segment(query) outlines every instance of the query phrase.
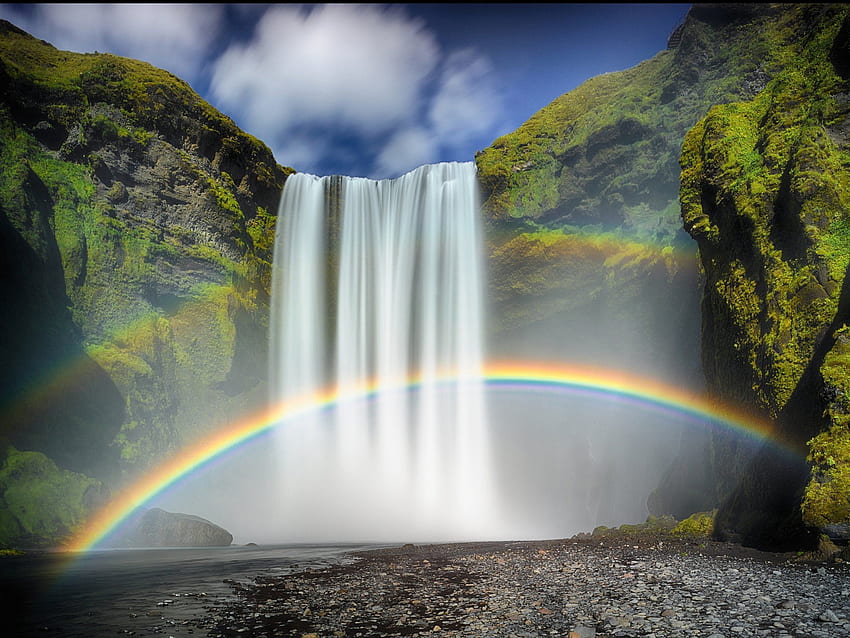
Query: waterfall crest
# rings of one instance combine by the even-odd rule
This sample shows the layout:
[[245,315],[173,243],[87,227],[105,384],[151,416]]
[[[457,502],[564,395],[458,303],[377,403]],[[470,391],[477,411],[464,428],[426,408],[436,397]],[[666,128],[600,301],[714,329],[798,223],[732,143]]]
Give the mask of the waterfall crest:
[[[274,258],[271,332],[273,401],[298,398],[335,387],[354,398],[339,401],[326,412],[277,427],[283,491],[281,541],[383,541],[474,540],[492,535],[495,515],[483,394],[483,275],[476,174],[473,162],[426,165],[391,181],[298,174],[288,177],[281,200]],[[406,385],[411,374],[417,378],[412,388]],[[356,398],[372,388],[369,399]]]

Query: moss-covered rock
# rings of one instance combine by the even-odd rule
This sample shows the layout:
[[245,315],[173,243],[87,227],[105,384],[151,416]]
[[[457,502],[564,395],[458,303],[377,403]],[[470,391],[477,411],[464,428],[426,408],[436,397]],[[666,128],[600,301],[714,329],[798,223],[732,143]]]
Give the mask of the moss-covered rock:
[[174,450],[265,399],[266,338],[275,217],[280,191],[289,169],[277,165],[269,149],[201,99],[183,80],[145,63],[106,54],[79,54],[61,51],[0,20],[0,252],[4,305],[0,315],[0,354],[2,358],[2,437],[21,449],[42,451],[61,465],[119,485],[151,467]]
[[683,136],[711,106],[754,96],[782,66],[789,45],[798,34],[786,26],[797,17],[770,6],[750,5],[739,11],[730,11],[726,5],[694,6],[681,28],[681,44],[625,71],[597,76],[552,102],[514,132],[501,137],[475,157],[486,196],[485,210],[493,220],[530,219],[551,226],[601,224],[606,228],[623,228],[636,236],[664,243],[674,241],[681,227],[678,218],[679,150]]
[[[500,138],[476,155],[490,240],[490,285],[494,307],[490,341],[507,355],[522,355],[529,343],[543,342],[538,349],[568,356],[576,350],[587,350],[586,357],[608,357],[608,363],[646,369],[656,360],[648,352],[662,353],[657,372],[698,386],[701,376],[680,363],[674,353],[695,351],[699,326],[699,297],[697,275],[688,258],[696,253],[694,244],[682,230],[679,200],[679,157],[683,138],[711,106],[753,98],[783,69],[821,10],[799,6],[755,5],[695,5],[689,12],[681,28],[681,43],[628,70],[595,77],[546,106],[515,131]],[[636,349],[618,358],[609,356],[610,334],[629,335],[621,344]],[[599,335],[578,335],[588,324],[580,317],[593,317]],[[663,253],[678,256],[673,271],[658,254]],[[672,327],[671,317],[678,321],[678,330]],[[600,249],[600,237],[609,245]]]
[[61,469],[41,452],[22,452],[9,445],[3,451],[0,467],[0,547],[31,547],[56,546],[67,540],[82,525],[93,510],[104,503],[107,494],[101,482],[81,474]]
[[[685,229],[697,240],[705,283],[703,295],[703,364],[711,395],[775,420],[781,449],[774,445],[760,451],[720,448],[715,470],[729,482],[717,520],[718,531],[752,544],[777,546],[817,538],[805,525],[847,522],[846,493],[846,455],[843,446],[846,383],[843,328],[849,317],[845,289],[850,250],[846,232],[850,207],[850,105],[848,85],[835,63],[836,47],[847,22],[847,5],[795,6],[777,21],[790,45],[782,50],[781,69],[752,100],[713,107],[704,119],[688,133],[682,148],[681,205]],[[813,471],[803,462],[807,454]]]
[[714,528],[714,518],[717,512],[698,512],[679,522],[676,525],[671,531],[674,536],[687,537],[709,537],[713,534]]
[[822,529],[837,525],[842,526],[850,525],[850,393],[850,378],[850,336],[847,325],[843,325],[833,336],[834,343],[826,355],[820,369],[823,382],[822,395],[826,403],[827,427],[808,442],[808,460],[812,467],[810,479],[805,489],[802,504],[803,522]]
[[[515,131],[504,136],[476,155],[488,230],[491,313],[490,351],[501,357],[536,357],[624,368],[700,389],[704,381],[698,360],[701,310],[695,244],[683,231],[679,199],[681,147],[686,134],[714,105],[736,103],[736,119],[749,123],[759,118],[759,103],[747,105],[798,56],[801,44],[833,8],[796,5],[714,5],[693,5],[681,28],[681,43],[628,70],[595,77],[546,106]],[[738,437],[716,437],[708,447],[698,433],[683,438],[682,451],[652,498],[653,512],[681,515],[714,507],[736,485],[738,473],[753,451]],[[745,126],[718,134],[719,143],[730,144],[729,155],[746,157],[748,171],[761,169],[754,157],[755,136]],[[734,277],[739,300],[740,312],[758,313],[752,302],[753,283],[738,264]],[[799,280],[800,297],[819,296],[819,280]],[[777,378],[775,384],[788,389],[793,381]],[[741,459],[726,465],[711,459]],[[790,243],[783,249],[794,252],[799,248]]]

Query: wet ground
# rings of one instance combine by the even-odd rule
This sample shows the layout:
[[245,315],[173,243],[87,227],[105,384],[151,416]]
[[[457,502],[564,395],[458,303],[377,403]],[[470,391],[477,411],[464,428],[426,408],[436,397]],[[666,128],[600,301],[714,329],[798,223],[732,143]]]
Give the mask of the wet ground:
[[3,610],[0,635],[11,637],[99,638],[109,636],[203,636],[207,633],[197,625],[197,618],[206,614],[206,607],[236,600],[231,586],[240,582],[250,582],[256,577],[276,577],[299,570],[315,569],[350,560],[344,553],[366,547],[362,545],[338,546],[299,545],[295,546],[233,546],[221,548],[125,550],[98,551],[79,555],[44,552],[0,559],[0,602]]
[[408,546],[359,554],[359,562],[306,573],[256,578],[252,584],[233,587],[239,600],[211,608],[201,624],[212,638],[275,636],[351,638],[393,636],[447,636],[493,638],[527,638],[545,636],[578,638],[770,636],[780,638],[837,638],[850,636],[850,570],[846,564],[813,564],[800,562],[795,556],[763,553],[724,543],[676,541],[636,542],[608,539]]
[[562,540],[424,545],[237,547],[211,549],[131,550],[95,552],[75,557],[45,553],[0,560],[0,587],[4,607],[2,636],[23,637],[187,636],[215,638],[275,636],[346,638],[390,636],[444,636],[494,638],[552,636],[579,638],[772,636],[778,638],[836,638],[850,636],[850,567],[844,563],[810,563],[793,554],[772,554],[705,539],[680,539],[663,535],[580,537]]

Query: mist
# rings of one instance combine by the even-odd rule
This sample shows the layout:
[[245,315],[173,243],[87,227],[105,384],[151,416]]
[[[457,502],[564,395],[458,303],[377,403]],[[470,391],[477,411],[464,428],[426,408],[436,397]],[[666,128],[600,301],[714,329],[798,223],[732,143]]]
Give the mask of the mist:
[[[675,460],[685,450],[699,454],[694,442],[705,436],[708,425],[612,396],[584,396],[573,392],[539,393],[529,390],[487,387],[481,396],[483,429],[473,447],[459,452],[447,432],[456,417],[451,397],[437,405],[442,414],[428,426],[418,421],[424,388],[405,388],[392,413],[393,425],[400,424],[402,443],[381,452],[380,402],[371,397],[328,407],[302,419],[286,422],[259,440],[232,451],[161,495],[152,504],[173,511],[188,511],[212,520],[232,532],[235,543],[324,542],[424,542],[564,538],[602,526],[644,522],[650,512],[647,501]],[[538,320],[505,327],[498,300],[499,270],[488,265],[484,246],[478,247],[482,265],[483,360],[557,362],[637,375],[699,392],[702,388],[699,354],[699,300],[695,263],[687,248],[672,275],[659,276],[655,261],[646,270],[639,285],[619,286],[615,277],[641,279],[641,273],[614,273],[598,264],[599,287],[596,294],[565,299],[558,289],[528,302],[559,309]],[[423,427],[442,429],[424,480],[423,457],[418,451]],[[304,364],[295,366],[291,374],[302,383],[305,369],[321,349],[313,331]]]
[[[648,514],[646,501],[679,450],[682,438],[698,432],[700,425],[650,408],[564,392],[562,396],[499,389],[486,392],[486,408],[491,449],[493,493],[498,494],[497,510],[488,507],[488,517],[469,534],[449,518],[450,508],[429,523],[417,516],[420,506],[413,491],[407,501],[393,501],[367,468],[348,486],[328,481],[326,460],[337,458],[332,448],[334,410],[324,410],[320,417],[281,425],[303,435],[306,428],[321,430],[309,451],[302,448],[296,498],[279,482],[281,457],[270,433],[232,451],[182,480],[149,504],[171,511],[191,512],[219,524],[233,534],[235,543],[326,542],[422,542],[564,538],[602,526],[644,522]],[[303,535],[291,536],[291,529],[305,530]],[[325,460],[313,454],[324,448]]]

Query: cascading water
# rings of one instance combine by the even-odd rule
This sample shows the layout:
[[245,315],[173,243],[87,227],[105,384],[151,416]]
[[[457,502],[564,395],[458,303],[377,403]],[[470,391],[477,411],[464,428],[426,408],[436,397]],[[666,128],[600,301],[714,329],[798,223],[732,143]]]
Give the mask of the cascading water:
[[[281,541],[466,540],[489,537],[497,527],[484,408],[482,372],[482,273],[476,173],[473,162],[426,165],[392,181],[293,174],[288,179],[281,199],[273,275],[272,344],[272,382],[275,401],[304,397],[334,386],[355,398],[338,402],[333,410],[278,427],[283,491]],[[369,387],[376,390],[368,401],[356,397]],[[405,385],[411,373],[418,379],[412,390]]]

